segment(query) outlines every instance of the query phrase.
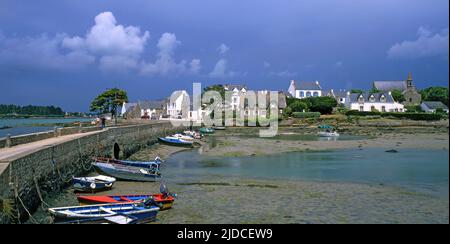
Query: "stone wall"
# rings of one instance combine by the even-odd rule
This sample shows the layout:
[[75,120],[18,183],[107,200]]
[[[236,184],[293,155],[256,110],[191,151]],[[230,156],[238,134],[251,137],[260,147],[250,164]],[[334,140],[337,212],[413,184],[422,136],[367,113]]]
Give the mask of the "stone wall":
[[[66,127],[64,128],[57,128],[56,130],[34,133],[25,135],[15,136],[10,137],[11,141],[11,145],[8,146],[14,146],[27,143],[43,140],[54,137],[59,136],[68,135],[83,132],[88,132],[100,130],[102,129],[98,127]],[[8,139],[4,138],[1,138],[0,141],[0,148],[3,148],[7,146],[6,140]]]
[[[55,145],[51,145],[41,150],[13,160],[3,172],[0,176],[0,207],[2,210],[0,214],[0,221],[4,223],[12,222],[16,222],[27,219],[28,215],[22,205],[21,200],[26,208],[32,212],[36,210],[40,205],[40,201],[38,189],[45,195],[59,191],[68,186],[72,177],[82,175],[92,170],[90,165],[92,156],[101,156],[112,157],[115,143],[119,144],[120,150],[120,158],[126,158],[147,145],[151,145],[157,141],[157,137],[184,130],[181,127],[175,128],[169,123],[159,123],[157,124],[152,124],[128,126],[109,128],[103,131],[59,144]],[[17,211],[19,214],[20,219],[17,218]],[[14,209],[11,213],[11,208]]]

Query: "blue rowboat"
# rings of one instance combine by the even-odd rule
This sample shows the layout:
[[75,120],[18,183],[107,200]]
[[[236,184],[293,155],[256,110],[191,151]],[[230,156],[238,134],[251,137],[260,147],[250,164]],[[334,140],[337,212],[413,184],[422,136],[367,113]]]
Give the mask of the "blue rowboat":
[[181,146],[191,146],[193,145],[193,141],[191,140],[185,140],[181,138],[175,137],[168,136],[164,137],[157,138],[160,142],[172,145]]
[[72,184],[75,190],[75,191],[82,192],[95,192],[107,190],[111,189],[116,180],[115,178],[102,175],[97,175],[99,176],[91,177],[73,177],[72,180]]
[[127,166],[137,167],[149,169],[158,169],[160,165],[163,161],[158,157],[156,157],[154,161],[135,161],[123,160],[119,160],[111,158],[97,157],[95,157],[94,160],[96,162],[108,163],[121,164]]
[[131,203],[109,204],[103,204],[83,206],[75,206],[55,208],[50,208],[49,211],[54,218],[55,222],[79,220],[90,220],[94,221],[117,216],[128,216],[138,223],[146,223],[155,220],[159,210],[158,206],[154,204],[153,200],[151,198],[142,203]]
[[159,168],[155,169],[149,169],[138,167],[129,166],[120,164],[109,163],[97,162],[93,162],[92,164],[97,172],[111,176],[116,178],[120,180],[137,181],[153,182],[161,178],[161,175],[159,171]]
[[127,215],[118,214],[118,215],[108,217],[96,218],[80,219],[74,220],[62,221],[54,222],[54,224],[136,224],[138,223],[138,219],[134,217]]

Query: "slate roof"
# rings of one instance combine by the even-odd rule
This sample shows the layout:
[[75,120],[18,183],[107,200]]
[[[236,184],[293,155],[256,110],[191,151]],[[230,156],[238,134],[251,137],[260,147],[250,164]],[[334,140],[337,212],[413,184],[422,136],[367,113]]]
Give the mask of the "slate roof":
[[296,90],[322,90],[322,89],[318,81],[313,82],[309,82],[301,81],[296,85]]
[[403,91],[407,89],[407,82],[405,81],[374,81],[372,86],[381,91],[387,91],[398,90]]
[[138,104],[136,103],[124,103],[123,108],[124,106],[126,111],[127,111],[132,107],[136,106]]
[[335,97],[340,98],[345,98],[347,95],[347,91],[345,90],[341,90],[337,91],[333,91]]
[[163,109],[165,105],[165,100],[149,100],[145,101],[139,101],[138,103],[141,109],[145,109],[143,110],[150,109]]
[[242,90],[244,88],[246,91],[247,89],[248,88],[244,85],[237,85],[227,84],[222,86],[226,89],[225,90],[233,91],[231,90],[234,90],[236,87],[239,91]]
[[440,108],[446,110],[448,110],[448,107],[446,105],[439,101],[423,101],[424,104],[430,109],[436,109]]
[[374,96],[375,100],[374,102],[381,102],[381,98],[383,94],[384,95],[386,99],[385,103],[393,103],[395,102],[393,98],[389,93],[385,92],[383,93],[373,93],[375,94],[365,93],[361,94],[355,93],[350,94],[350,102],[359,102],[359,97],[362,95],[364,99],[364,102],[372,102],[369,100],[372,95]]

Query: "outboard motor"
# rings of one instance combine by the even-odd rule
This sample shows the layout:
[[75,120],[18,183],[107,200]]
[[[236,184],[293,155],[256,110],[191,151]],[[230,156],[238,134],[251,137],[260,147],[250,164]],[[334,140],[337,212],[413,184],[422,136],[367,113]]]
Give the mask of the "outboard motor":
[[160,186],[160,193],[162,193],[164,197],[167,197],[169,193],[168,190],[167,186],[163,183],[161,183]]

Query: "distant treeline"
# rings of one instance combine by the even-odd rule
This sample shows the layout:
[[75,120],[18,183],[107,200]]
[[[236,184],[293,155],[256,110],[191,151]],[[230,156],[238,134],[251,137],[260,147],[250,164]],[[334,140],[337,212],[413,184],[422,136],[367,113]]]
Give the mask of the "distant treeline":
[[4,105],[0,104],[0,115],[5,116],[64,116],[65,112],[59,107],[51,106],[37,106],[29,105],[25,106],[9,105]]

